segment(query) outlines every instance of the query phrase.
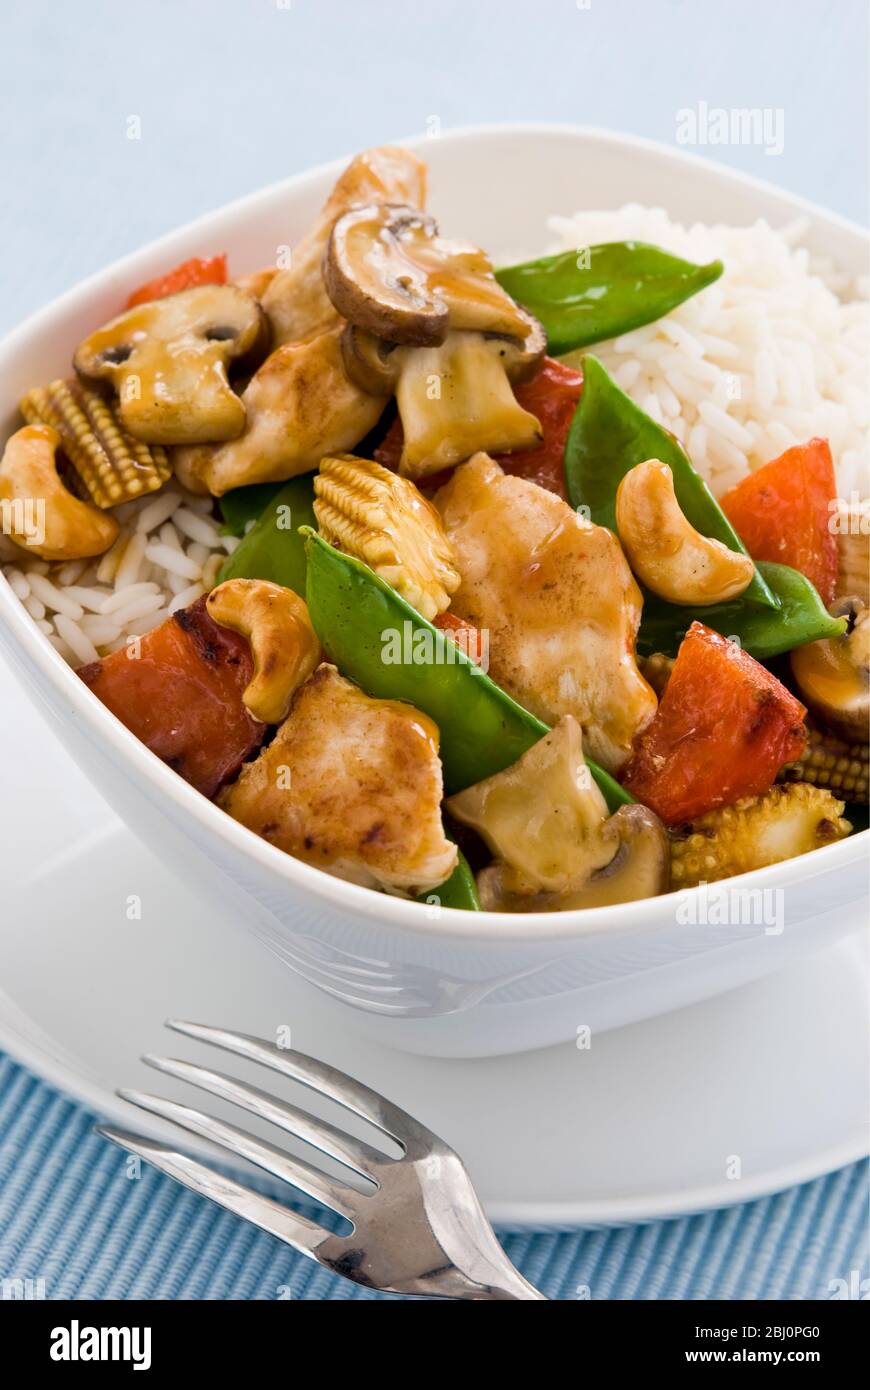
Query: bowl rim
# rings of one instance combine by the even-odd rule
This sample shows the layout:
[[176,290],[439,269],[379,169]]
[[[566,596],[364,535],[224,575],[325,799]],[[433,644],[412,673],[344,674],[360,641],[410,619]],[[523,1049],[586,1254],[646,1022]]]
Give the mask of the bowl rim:
[[[180,778],[117,719],[77,677],[75,672],[44,638],[0,572],[0,608],[12,638],[42,679],[47,681],[104,748],[109,747],[158,798],[168,796],[180,814],[189,816],[230,850],[254,861],[265,874],[342,912],[369,918],[425,938],[443,937],[490,943],[494,937],[515,945],[577,940],[606,934],[610,938],[637,933],[661,920],[675,917],[678,903],[701,891],[695,887],[629,903],[557,913],[510,914],[439,907],[434,911],[423,904],[349,883],[292,857],[246,828]],[[48,330],[56,316],[83,306],[91,295],[130,275],[149,273],[149,261],[159,259],[173,244],[195,236],[218,216],[243,217],[277,195],[297,193],[307,185],[338,174],[352,156],[345,156],[282,179],[203,214],[90,275],[29,316],[0,341],[0,363],[31,338]],[[778,199],[795,212],[829,223],[870,243],[867,232],[861,226],[762,180],[719,165],[711,160],[640,137],[582,125],[530,122],[507,122],[461,126],[440,134],[438,144],[521,136],[568,138],[639,149],[646,157],[689,169],[701,167],[724,182]],[[836,844],[710,885],[775,890],[787,883],[793,887],[820,874],[846,870],[865,858],[869,831],[862,831]],[[416,135],[391,142],[412,149],[432,148],[431,137]]]

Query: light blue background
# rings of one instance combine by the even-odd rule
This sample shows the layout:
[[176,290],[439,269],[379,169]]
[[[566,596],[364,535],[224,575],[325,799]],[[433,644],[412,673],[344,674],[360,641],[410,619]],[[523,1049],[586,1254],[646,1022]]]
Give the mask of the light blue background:
[[[323,160],[424,129],[433,116],[443,127],[519,119],[596,124],[672,143],[679,109],[698,106],[782,108],[786,147],[775,159],[753,145],[701,150],[862,222],[867,217],[868,11],[865,0],[592,0],[588,6],[568,0],[259,0],[4,0],[0,17],[0,161],[3,286],[0,333],[85,275],[202,212]],[[136,1185],[123,1181],[121,1155],[91,1133],[92,1116],[0,1057],[0,1275],[47,1279],[50,1297],[279,1297],[285,1287],[304,1299],[367,1297],[152,1172]],[[575,1297],[578,1284],[590,1283],[596,1298],[828,1297],[832,1278],[866,1273],[866,1169],[856,1165],[828,1179],[731,1212],[609,1233],[515,1237],[508,1246],[517,1264],[552,1296]],[[126,138],[131,115],[142,120],[141,141]]]
[[[674,142],[678,110],[698,105],[783,109],[786,148],[777,158],[752,145],[700,150],[863,221],[868,201],[867,0],[579,0],[246,0],[5,0],[0,18],[3,246],[0,332],[92,271],[192,217],[293,172],[374,143],[422,131],[433,115],[443,127],[521,119],[594,124]],[[130,115],[141,118],[142,140],[126,138]]]

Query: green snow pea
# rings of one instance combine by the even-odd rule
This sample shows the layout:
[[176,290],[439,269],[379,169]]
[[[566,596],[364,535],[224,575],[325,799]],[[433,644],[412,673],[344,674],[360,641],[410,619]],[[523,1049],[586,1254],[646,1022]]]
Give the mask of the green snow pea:
[[658,319],[717,279],[724,269],[721,260],[698,266],[669,254],[657,246],[634,241],[599,244],[496,270],[496,278],[514,299],[531,312],[544,325],[550,354],[557,355],[612,338]]
[[271,499],[284,487],[284,482],[256,484],[232,489],[217,500],[224,524],[222,529],[222,533],[242,538],[249,523],[258,519]]
[[[548,732],[548,727],[507,695],[448,638],[413,609],[399,594],[364,564],[334,548],[309,528],[305,528],[307,567],[306,597],[312,623],[330,661],[372,697],[404,700],[430,716],[438,727],[446,792],[457,792],[511,766],[523,753]],[[612,810],[633,800],[611,776],[590,761],[588,766]]]
[[[460,849],[457,865],[450,877],[440,885],[417,897],[417,901],[426,904],[432,904],[436,899],[439,906],[475,911],[480,911],[480,903],[475,880],[468,862]],[[448,834],[447,839],[453,838]]]
[[298,527],[316,524],[313,511],[313,474],[306,474],[281,485],[266,504],[254,525],[244,536],[236,550],[230,555],[219,573],[218,582],[233,578],[251,578],[273,581],[305,596],[305,549]]
[[791,567],[760,561],[757,566],[778,601],[778,609],[771,609],[745,603],[739,598],[725,603],[695,608],[674,605],[645,592],[641,624],[637,640],[637,649],[643,656],[658,651],[674,656],[688,627],[696,619],[724,635],[737,638],[744,649],[757,659],[766,660],[805,643],[839,635],[847,628],[846,618],[835,619],[827,612],[817,591],[810,581]]
[[[627,472],[637,464],[656,457],[672,469],[675,492],[681,508],[696,530],[725,544],[729,549],[746,554],[745,547],[675,436],[655,422],[619,388],[596,357],[586,354],[582,360],[584,387],[569,430],[565,451],[565,472],[568,497],[573,507],[587,506],[592,521],[616,531],[615,502],[618,485]],[[779,601],[756,565],[756,573],[739,601],[775,609]]]

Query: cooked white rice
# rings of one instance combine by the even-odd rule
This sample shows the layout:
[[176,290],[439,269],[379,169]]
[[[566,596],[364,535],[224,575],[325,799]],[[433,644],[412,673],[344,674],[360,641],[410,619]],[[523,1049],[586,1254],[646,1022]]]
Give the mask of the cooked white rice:
[[[777,231],[762,222],[747,228],[684,226],[671,222],[663,211],[630,204],[620,210],[551,218],[557,249],[578,248],[610,240],[643,239],[698,263],[721,257],[725,264],[724,276],[662,320],[593,348],[616,380],[647,412],[677,435],[717,495],[791,445],[817,435],[830,439],[842,499],[870,495],[870,309],[868,284],[848,285],[831,264],[812,263],[801,243],[802,222]],[[174,482],[158,493],[114,510],[123,530],[112,548],[100,560],[52,564],[31,558],[0,534],[0,561],[10,586],[56,649],[75,666],[118,649],[212,588],[223,561],[239,542],[220,535],[210,500],[194,497]]]
[[122,527],[111,549],[96,560],[54,563],[28,558],[23,550],[6,541],[0,558],[10,560],[2,568],[11,588],[51,642],[66,660],[77,666],[124,647],[128,639],[145,633],[182,607],[187,606],[213,587],[222,564],[239,542],[234,538],[220,535],[220,523],[212,514],[212,500],[191,495],[174,481],[160,492],[112,510]]
[[655,244],[699,264],[721,258],[726,269],[720,279],[659,321],[592,349],[621,387],[651,416],[675,433],[717,496],[789,447],[817,435],[828,438],[837,469],[839,492],[845,500],[870,493],[870,284],[849,285],[830,263],[813,262],[799,243],[807,225],[803,219],[777,232],[763,221],[746,228],[694,226],[688,229],[669,220],[664,210],[629,205],[616,212],[588,212],[550,219],[558,250],[580,248],[607,241],[635,239]]

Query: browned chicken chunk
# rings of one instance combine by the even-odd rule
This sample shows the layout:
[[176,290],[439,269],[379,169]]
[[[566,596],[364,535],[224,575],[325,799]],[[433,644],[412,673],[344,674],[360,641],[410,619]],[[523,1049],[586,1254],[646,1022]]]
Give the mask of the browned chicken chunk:
[[338,341],[344,324],[327,295],[322,274],[322,257],[335,221],[357,203],[411,203],[421,207],[425,199],[425,164],[409,151],[387,146],[363,152],[343,171],[311,230],[292,251],[292,266],[269,275],[261,272],[252,281],[262,286],[262,303],[271,324],[273,351],[252,378],[241,397],[247,420],[245,431],[228,446],[206,444],[176,449],[173,460],[177,476],[194,492],[219,496],[231,488],[267,481],[282,481],[317,467],[322,455],[351,449],[373,428],[384,408],[390,387],[379,394],[363,390],[348,377]]
[[269,481],[281,481],[316,468],[323,455],[350,449],[373,428],[384,408],[387,398],[371,396],[354,385],[346,375],[339,342],[340,328],[335,328],[301,341],[288,343],[274,351],[253,377],[241,397],[247,413],[247,428],[242,436],[223,445],[194,447],[174,451],[176,469],[185,484],[196,488],[197,479],[213,495],[220,496],[234,487]]
[[272,742],[223,794],[219,803],[236,819],[289,854],[334,875],[365,886],[416,894],[439,886],[456,865],[457,849],[444,835],[441,816],[442,781],[437,728],[427,716],[401,702],[370,698],[328,664],[322,664],[299,692],[290,714]]
[[451,611],[489,634],[490,676],[523,705],[549,724],[570,713],[579,721],[591,756],[612,773],[626,761],[635,734],[649,722],[656,710],[656,696],[639,672],[633,650],[643,601],[617,539],[608,529],[590,523],[554,494],[525,479],[508,475],[486,454],[478,454],[459,468],[435,497],[461,576],[461,586],[451,600]]

